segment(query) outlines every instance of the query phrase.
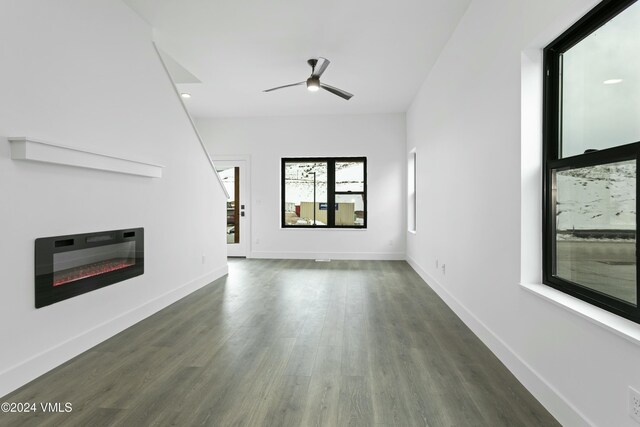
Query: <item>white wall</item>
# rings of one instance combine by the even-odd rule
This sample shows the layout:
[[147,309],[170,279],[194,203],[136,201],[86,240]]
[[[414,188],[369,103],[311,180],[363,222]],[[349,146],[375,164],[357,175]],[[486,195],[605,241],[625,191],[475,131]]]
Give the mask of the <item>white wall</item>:
[[[251,227],[252,239],[250,256],[270,258],[396,259],[404,259],[406,221],[405,216],[405,159],[404,155],[405,133],[405,114],[381,115],[319,116],[201,119],[195,122],[209,150],[214,156],[251,155]],[[280,225],[281,157],[308,157],[367,156],[368,228],[364,230],[316,230],[282,229]]]
[[[628,385],[640,390],[640,346],[559,305],[542,298],[520,286],[519,281],[540,280],[540,114],[541,67],[539,50],[595,4],[596,0],[474,0],[407,113],[407,151],[418,147],[418,233],[407,237],[407,255],[413,266],[508,367],[564,425],[636,426],[627,411]],[[446,266],[446,274],[435,266],[436,259]],[[521,87],[521,76],[535,88]],[[521,107],[521,91],[526,96]]]
[[[8,392],[227,272],[224,221],[225,197],[152,46],[149,27],[119,0],[62,0],[58,1],[10,0],[0,5],[0,162],[0,219],[2,226],[0,245],[0,396]],[[145,227],[145,274],[41,309],[34,309],[34,238],[124,228]],[[51,142],[166,166],[163,178],[153,179],[85,169],[10,160],[9,136],[27,136]]]

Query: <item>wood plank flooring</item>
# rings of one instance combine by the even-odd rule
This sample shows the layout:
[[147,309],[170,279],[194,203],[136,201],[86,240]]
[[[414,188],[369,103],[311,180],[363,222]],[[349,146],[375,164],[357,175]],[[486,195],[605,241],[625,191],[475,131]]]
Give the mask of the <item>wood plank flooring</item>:
[[1,399],[5,402],[71,402],[72,413],[0,414],[0,426],[144,426],[148,425],[269,426],[557,426],[557,422],[470,331],[404,261],[333,261],[327,264],[304,260],[229,260],[230,275],[207,286]]

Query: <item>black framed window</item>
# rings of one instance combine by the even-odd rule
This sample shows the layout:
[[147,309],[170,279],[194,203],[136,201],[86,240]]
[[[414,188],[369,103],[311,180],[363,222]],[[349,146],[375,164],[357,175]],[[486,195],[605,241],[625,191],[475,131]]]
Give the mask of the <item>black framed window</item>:
[[282,158],[281,185],[282,185],[281,226],[287,228],[367,228],[367,207],[366,184],[367,170],[365,157],[355,157],[323,158]]
[[640,323],[637,242],[638,181],[637,166],[640,153],[640,6],[635,0],[605,0],[544,49],[543,240],[543,282],[548,285],[612,312]]

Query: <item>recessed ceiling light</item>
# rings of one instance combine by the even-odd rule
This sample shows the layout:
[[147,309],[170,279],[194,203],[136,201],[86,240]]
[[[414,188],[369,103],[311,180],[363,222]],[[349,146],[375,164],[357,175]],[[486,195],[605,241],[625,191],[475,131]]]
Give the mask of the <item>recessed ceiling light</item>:
[[186,99],[191,98],[191,95],[188,93],[182,93],[180,94],[182,98]]
[[621,83],[624,80],[622,79],[608,79],[603,82],[603,84],[608,85]]

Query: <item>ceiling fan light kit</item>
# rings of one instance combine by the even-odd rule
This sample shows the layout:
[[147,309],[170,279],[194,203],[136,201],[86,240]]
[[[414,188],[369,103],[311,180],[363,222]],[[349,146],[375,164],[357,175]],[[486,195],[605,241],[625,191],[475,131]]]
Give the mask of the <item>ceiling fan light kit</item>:
[[320,57],[321,58],[313,58],[308,60],[307,63],[311,66],[312,70],[310,77],[305,81],[272,88],[270,89],[264,90],[265,93],[284,88],[306,84],[308,90],[313,92],[317,91],[321,88],[348,101],[353,95],[343,90],[320,82],[320,78],[330,63],[328,59]]
[[308,90],[314,92],[318,91],[320,87],[320,82],[318,77],[314,77],[312,76],[307,79],[306,83],[307,87]]

